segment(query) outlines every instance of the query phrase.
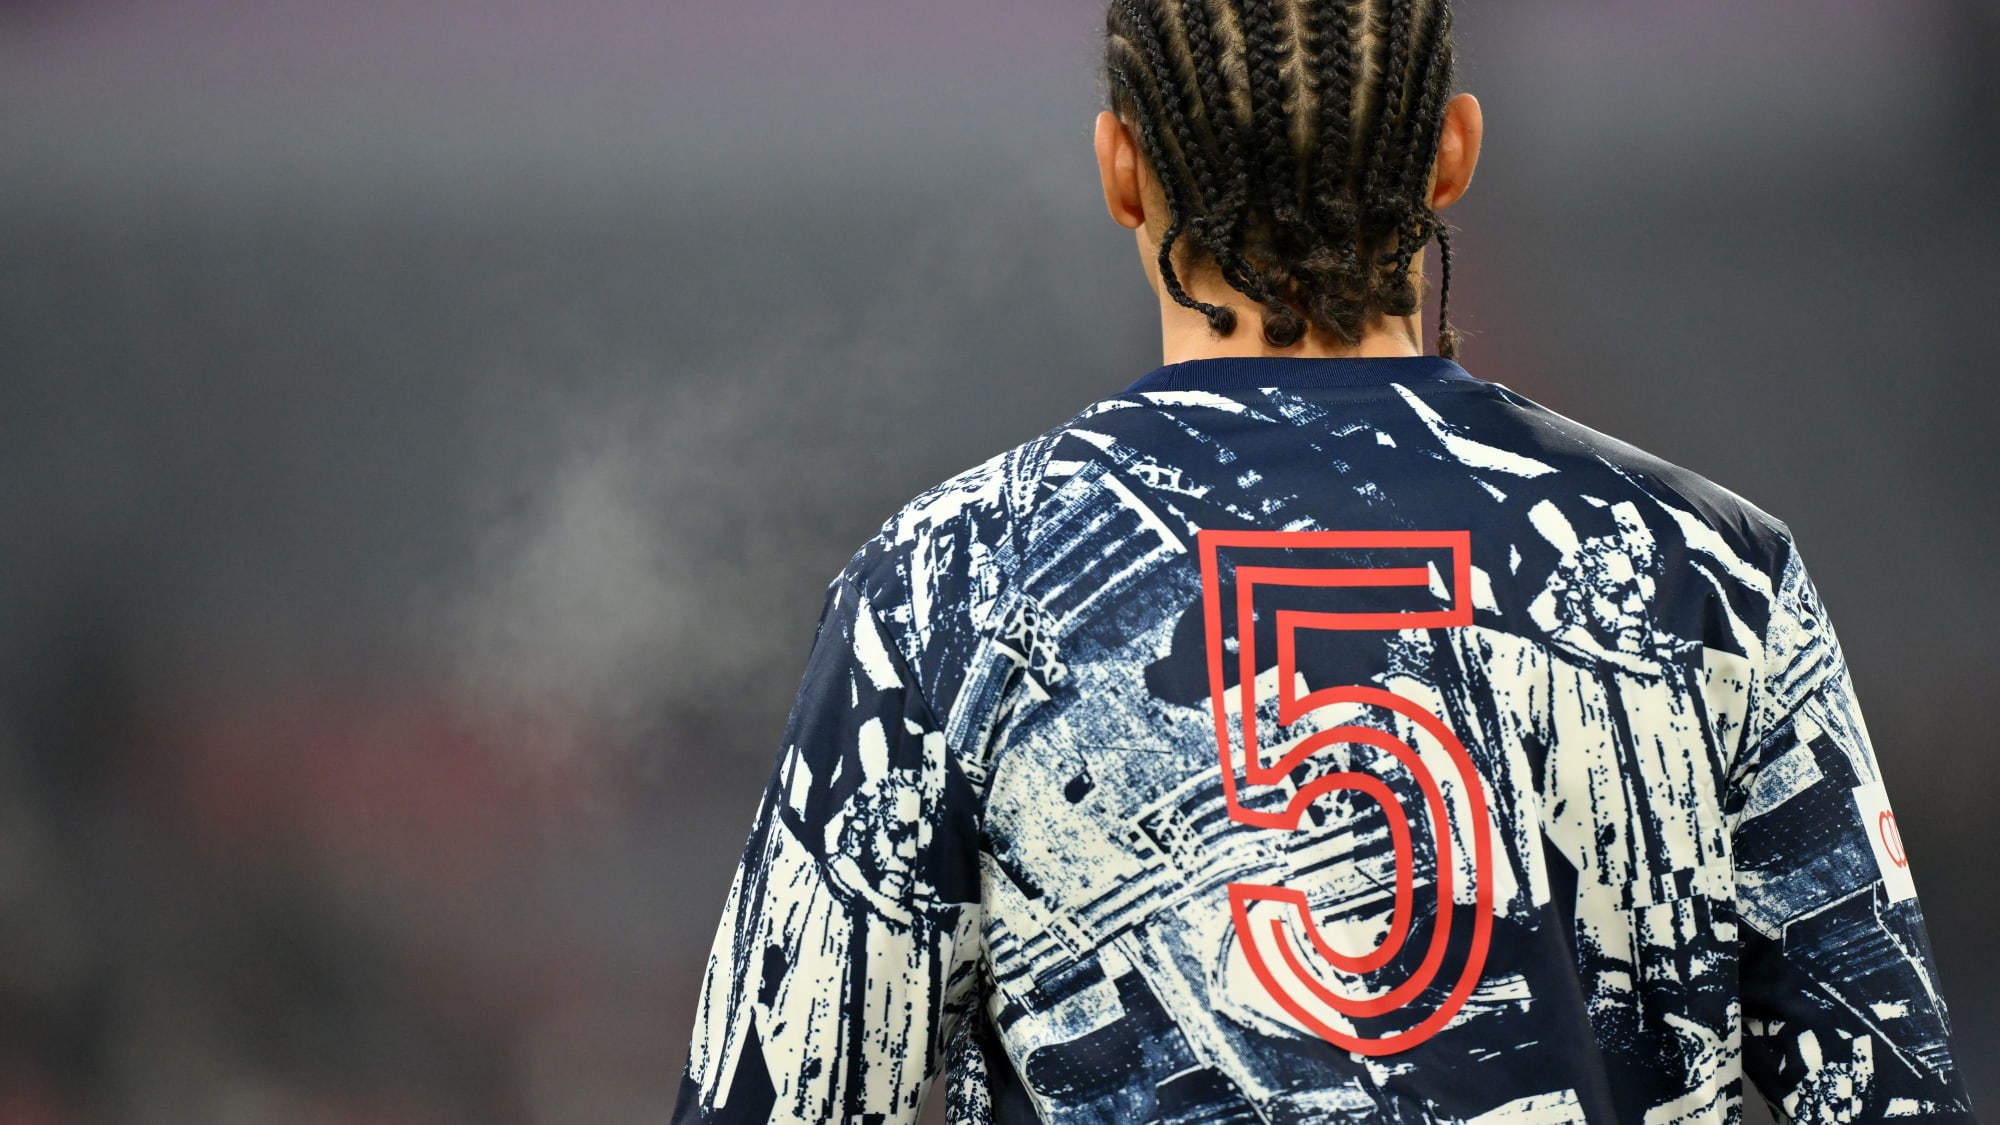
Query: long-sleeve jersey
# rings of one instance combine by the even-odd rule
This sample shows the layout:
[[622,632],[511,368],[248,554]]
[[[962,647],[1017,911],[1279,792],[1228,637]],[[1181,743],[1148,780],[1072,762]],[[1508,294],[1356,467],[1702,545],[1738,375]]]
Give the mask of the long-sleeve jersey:
[[949,1069],[953,1118],[1010,1122],[1736,1122],[1748,1078],[1787,1121],[1970,1121],[1909,864],[1837,639],[1786,525],[1728,490],[1439,359],[1385,360],[1215,359],[1166,366],[1045,434],[922,494],[892,518],[833,582],[790,724],[713,945],[676,1121],[915,1121],[932,1080]]

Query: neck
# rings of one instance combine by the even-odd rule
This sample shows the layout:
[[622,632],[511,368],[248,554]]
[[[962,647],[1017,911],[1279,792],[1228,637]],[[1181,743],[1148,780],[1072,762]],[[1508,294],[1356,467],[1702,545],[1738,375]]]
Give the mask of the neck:
[[[1370,322],[1356,345],[1314,328],[1295,346],[1283,349],[1271,348],[1262,335],[1261,309],[1210,271],[1201,271],[1185,285],[1187,293],[1201,301],[1235,308],[1239,323],[1229,337],[1217,337],[1202,314],[1180,305],[1163,291],[1156,270],[1149,270],[1160,305],[1163,363],[1172,364],[1198,359],[1248,357],[1333,358],[1393,358],[1426,355],[1421,313],[1403,317],[1379,317]],[[1422,278],[1422,253],[1411,266],[1417,277]]]
[[1229,337],[1219,337],[1210,329],[1204,317],[1175,305],[1162,315],[1162,362],[1170,364],[1199,359],[1243,357],[1342,358],[1390,358],[1426,355],[1421,342],[1419,317],[1378,318],[1363,334],[1357,345],[1315,330],[1297,344],[1285,349],[1272,348],[1264,339],[1256,310],[1239,296],[1237,303],[1239,325]]

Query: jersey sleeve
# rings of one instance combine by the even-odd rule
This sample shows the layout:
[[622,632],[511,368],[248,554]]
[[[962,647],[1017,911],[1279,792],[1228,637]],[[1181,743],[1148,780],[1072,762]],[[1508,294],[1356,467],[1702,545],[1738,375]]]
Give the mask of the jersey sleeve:
[[1950,1054],[1948,1017],[1903,844],[1836,634],[1796,549],[1788,546],[1765,639],[1762,668],[1754,683],[1753,723],[1732,779],[1730,804],[1739,903],[1745,1072],[1784,1120],[1797,1122],[1970,1121],[1969,1103]]
[[674,1122],[915,1122],[957,1018],[976,995],[979,926],[976,797],[946,749],[946,738],[913,673],[860,585],[845,577],[832,587],[787,730],[785,746],[765,792],[713,945]]

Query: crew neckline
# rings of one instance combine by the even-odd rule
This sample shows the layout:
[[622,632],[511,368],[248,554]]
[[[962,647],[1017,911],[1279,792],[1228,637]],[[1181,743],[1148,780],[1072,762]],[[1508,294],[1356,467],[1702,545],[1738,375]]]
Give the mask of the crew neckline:
[[1230,357],[1196,359],[1158,367],[1127,388],[1126,394],[1167,391],[1238,391],[1268,388],[1331,388],[1442,380],[1479,382],[1455,361],[1432,356],[1360,358]]

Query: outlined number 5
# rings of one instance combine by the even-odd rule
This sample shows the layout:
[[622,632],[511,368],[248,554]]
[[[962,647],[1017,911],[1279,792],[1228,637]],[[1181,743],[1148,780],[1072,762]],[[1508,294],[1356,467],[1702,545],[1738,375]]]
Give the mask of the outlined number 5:
[[[1337,791],[1357,792],[1378,804],[1386,819],[1395,862],[1394,907],[1388,932],[1376,949],[1358,955],[1334,949],[1317,925],[1305,891],[1278,886],[1236,882],[1228,885],[1234,929],[1251,969],[1270,997],[1297,1021],[1336,1046],[1372,1057],[1400,1053],[1429,1040],[1459,1013],[1481,978],[1492,929],[1492,832],[1484,783],[1457,735],[1432,710],[1405,696],[1370,685],[1332,686],[1297,694],[1300,635],[1315,630],[1376,632],[1471,625],[1470,532],[1203,531],[1199,534],[1209,683],[1228,815],[1237,823],[1269,831],[1297,832],[1311,804]],[[1257,650],[1260,621],[1275,638],[1279,727],[1289,726],[1322,709],[1388,711],[1419,728],[1451,764],[1453,786],[1470,817],[1458,835],[1470,839],[1473,902],[1469,920],[1457,902],[1459,862],[1453,851],[1452,802],[1419,749],[1383,727],[1350,723],[1311,733],[1268,764],[1259,741],[1257,675],[1265,660]],[[1426,912],[1431,936],[1421,961],[1401,979],[1376,994],[1356,996],[1325,967],[1357,978],[1397,963],[1421,923],[1413,829],[1418,811],[1406,807],[1380,771],[1315,774],[1284,799],[1286,778],[1316,754],[1344,745],[1369,748],[1384,770],[1406,773],[1414,782],[1433,845],[1435,902]],[[1453,945],[1464,949],[1462,968],[1444,996],[1421,1013]],[[1367,612],[1327,611],[1325,605],[1346,589],[1374,604]],[[1385,611],[1399,588],[1416,588],[1426,607]],[[1315,565],[1356,559],[1406,556],[1413,566]],[[1362,1032],[1357,1020],[1390,1017],[1399,1029],[1375,1037]],[[1448,608],[1434,608],[1440,583],[1447,585]],[[1233,638],[1236,684],[1227,684]],[[1455,931],[1469,924],[1469,940],[1453,941]],[[1315,609],[1283,608],[1286,601],[1312,603]]]

